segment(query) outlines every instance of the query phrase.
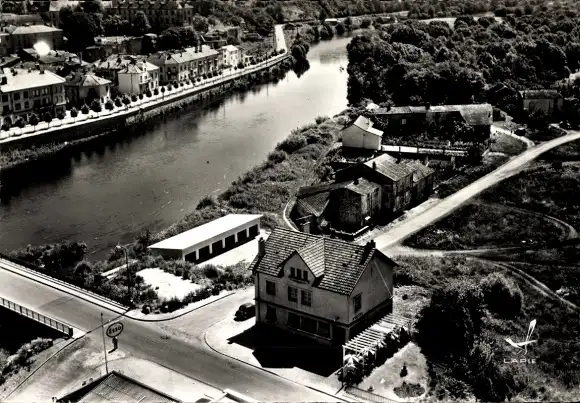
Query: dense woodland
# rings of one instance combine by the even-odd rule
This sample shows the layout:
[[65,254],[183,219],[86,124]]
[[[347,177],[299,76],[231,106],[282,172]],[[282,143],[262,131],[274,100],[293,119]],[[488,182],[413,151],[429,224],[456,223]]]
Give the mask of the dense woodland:
[[456,104],[478,102],[486,99],[485,86],[501,82],[516,89],[548,87],[558,80],[566,78],[580,67],[580,26],[578,22],[578,9],[567,6],[554,8],[544,11],[536,7],[531,14],[519,16],[509,15],[501,20],[490,17],[475,19],[471,16],[459,16],[451,27],[447,22],[439,21],[424,22],[409,20],[399,24],[383,25],[379,30],[356,37],[348,46],[349,66],[348,99],[351,104],[356,104],[366,97],[380,103],[390,101],[396,104]]

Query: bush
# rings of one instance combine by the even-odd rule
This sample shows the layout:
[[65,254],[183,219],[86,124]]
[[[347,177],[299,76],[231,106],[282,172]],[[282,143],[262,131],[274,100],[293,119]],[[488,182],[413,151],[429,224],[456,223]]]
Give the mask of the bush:
[[221,273],[219,269],[215,266],[210,264],[211,265],[206,265],[203,269],[203,275],[209,279],[215,279],[219,277]]
[[244,68],[244,64],[241,62],[239,62],[237,66],[238,69],[240,69]]
[[63,112],[59,112],[57,113],[57,117],[59,120],[63,120],[65,118],[65,114]]
[[93,111],[97,112],[97,113],[102,111],[102,107],[101,102],[95,99],[96,100],[93,100],[90,107]]
[[139,99],[142,100],[143,100],[144,96],[142,93],[140,94],[139,95]]
[[207,195],[201,198],[196,207],[196,210],[201,210],[206,208],[210,206],[215,207],[219,205],[219,203],[217,199],[214,195]]
[[136,102],[138,99],[137,95],[133,94],[131,97],[131,101],[134,102]]
[[153,92],[154,95],[158,95],[159,93],[159,92],[158,88],[155,88]]
[[81,108],[81,112],[86,115],[87,114],[90,112],[90,107],[89,109],[88,105],[84,104],[83,105]]
[[152,96],[152,92],[149,90],[147,90],[145,94],[147,97],[151,97]]
[[361,23],[361,28],[366,29],[370,27],[372,22],[371,21],[370,19],[366,18],[364,18]]
[[33,126],[34,126],[38,125],[39,121],[38,115],[36,113],[32,113],[29,117],[28,119],[28,123]]
[[489,310],[499,315],[510,318],[516,316],[521,312],[523,305],[523,295],[518,285],[503,275],[498,273],[494,273],[485,277],[482,282],[482,288],[484,295],[484,300]]
[[307,145],[307,141],[305,137],[301,135],[290,135],[289,137],[281,142],[276,146],[276,150],[283,151],[289,154],[291,154]]
[[113,110],[115,105],[113,101],[109,99],[105,104],[105,109],[109,110],[109,111]]
[[120,108],[121,106],[122,108],[123,103],[121,98],[120,97],[116,97],[114,101],[115,106]]

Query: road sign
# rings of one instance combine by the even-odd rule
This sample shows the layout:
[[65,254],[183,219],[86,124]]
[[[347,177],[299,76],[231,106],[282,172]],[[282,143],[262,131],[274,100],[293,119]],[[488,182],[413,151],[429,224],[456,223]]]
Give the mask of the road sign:
[[108,327],[106,331],[107,336],[111,338],[115,337],[121,334],[124,328],[124,325],[120,322],[115,322],[108,326]]

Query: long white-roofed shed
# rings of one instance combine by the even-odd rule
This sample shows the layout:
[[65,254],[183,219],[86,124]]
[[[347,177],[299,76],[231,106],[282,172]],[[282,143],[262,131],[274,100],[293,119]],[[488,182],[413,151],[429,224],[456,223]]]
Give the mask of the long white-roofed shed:
[[234,248],[258,235],[260,230],[260,219],[263,215],[255,214],[230,214],[172,237],[155,244],[148,247],[154,254],[158,254],[165,258],[187,260],[198,262],[202,261]]

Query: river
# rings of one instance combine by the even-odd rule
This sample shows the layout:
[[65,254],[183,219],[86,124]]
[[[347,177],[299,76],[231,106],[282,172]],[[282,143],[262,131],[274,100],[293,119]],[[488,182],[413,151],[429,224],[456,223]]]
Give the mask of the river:
[[351,38],[339,38],[312,46],[308,56],[311,68],[299,78],[292,72],[276,84],[264,85],[241,94],[232,95],[198,110],[188,111],[152,125],[141,135],[99,147],[94,151],[81,151],[28,176],[23,184],[4,186],[0,198],[0,250],[6,252],[26,246],[70,240],[81,240],[87,243],[91,259],[102,259],[115,244],[131,242],[138,233],[146,228],[156,231],[171,225],[193,209],[203,195],[222,192],[241,174],[263,161],[269,152],[296,127],[311,123],[320,115],[334,115],[346,108],[347,74],[338,67],[347,65],[346,46]]

